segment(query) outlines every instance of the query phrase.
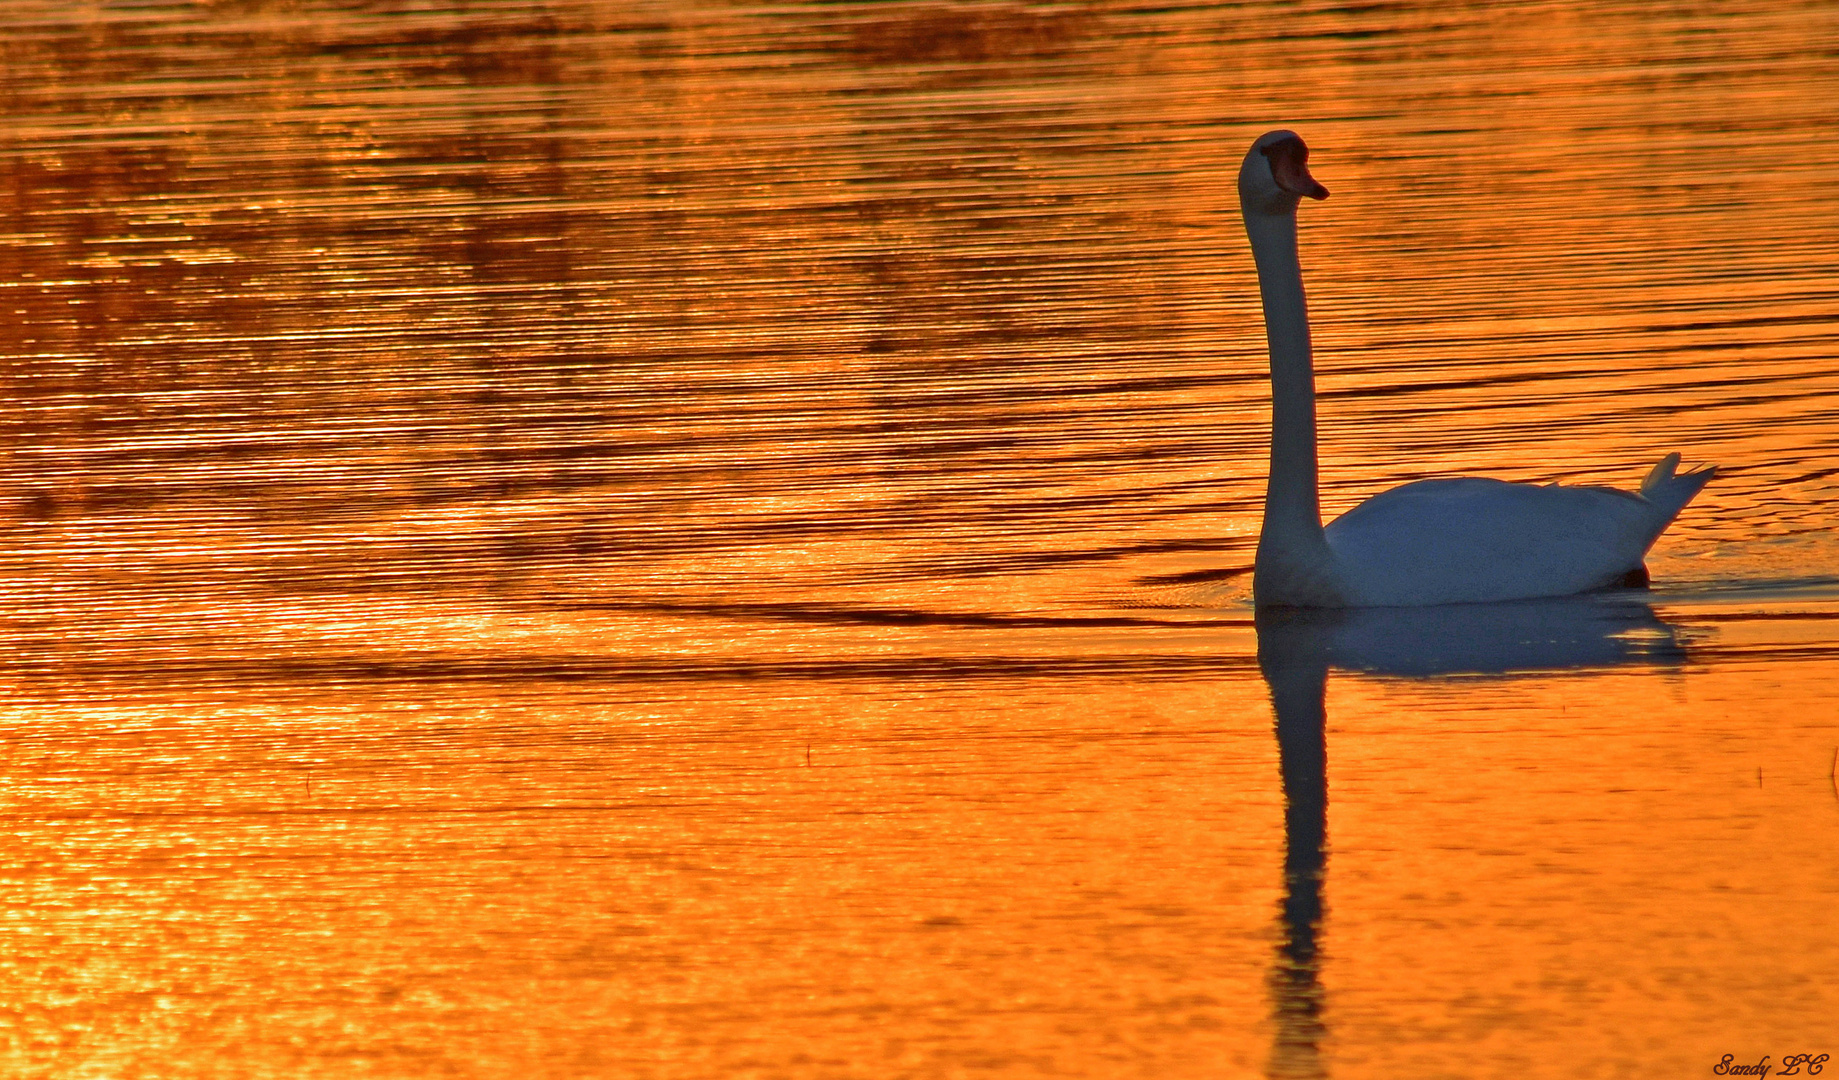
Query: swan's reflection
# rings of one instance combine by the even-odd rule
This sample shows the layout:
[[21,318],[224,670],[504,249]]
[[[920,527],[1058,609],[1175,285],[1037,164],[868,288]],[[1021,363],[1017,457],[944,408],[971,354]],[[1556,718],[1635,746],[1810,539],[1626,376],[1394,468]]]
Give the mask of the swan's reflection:
[[1414,677],[1462,673],[1497,674],[1630,664],[1677,665],[1687,654],[1675,628],[1659,619],[1647,604],[1623,594],[1501,604],[1341,611],[1266,608],[1258,612],[1259,663],[1273,700],[1285,798],[1286,856],[1277,950],[1269,981],[1275,1035],[1268,1076],[1290,1080],[1327,1076],[1320,1051],[1326,1034],[1318,948],[1327,857],[1325,691],[1329,667]]

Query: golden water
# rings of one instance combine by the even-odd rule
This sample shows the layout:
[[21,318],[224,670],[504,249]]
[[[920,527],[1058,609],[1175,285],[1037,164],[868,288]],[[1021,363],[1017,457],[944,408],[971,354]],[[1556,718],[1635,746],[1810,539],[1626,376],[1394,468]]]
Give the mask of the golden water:
[[[1276,6],[1094,3],[147,2],[22,0],[0,11],[0,681],[0,973],[0,1071],[15,1077],[1601,1077],[1706,1075],[1717,1063],[1838,1052],[1839,748],[1839,203],[1839,6],[1827,3]],[[1630,486],[1665,451],[1723,469],[1651,556],[1652,592],[1499,611],[1255,626],[1246,588],[1266,451],[1262,329],[1231,176],[1252,137],[1280,124],[1304,133],[1331,200],[1302,209],[1330,514],[1403,479],[1456,472]]]

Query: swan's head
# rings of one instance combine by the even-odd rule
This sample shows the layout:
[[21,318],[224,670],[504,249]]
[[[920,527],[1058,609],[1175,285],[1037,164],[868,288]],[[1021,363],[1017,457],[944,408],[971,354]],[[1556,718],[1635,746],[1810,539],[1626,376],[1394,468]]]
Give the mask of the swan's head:
[[1289,130],[1276,130],[1265,134],[1256,140],[1244,159],[1237,183],[1245,212],[1277,215],[1294,213],[1302,197],[1320,200],[1328,197],[1328,190],[1312,177],[1307,169],[1308,148],[1299,136]]

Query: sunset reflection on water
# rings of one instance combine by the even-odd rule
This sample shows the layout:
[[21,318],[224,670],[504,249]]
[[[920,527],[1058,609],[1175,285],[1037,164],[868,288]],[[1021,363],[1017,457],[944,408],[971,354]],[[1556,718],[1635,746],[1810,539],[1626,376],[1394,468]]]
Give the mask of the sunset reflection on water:
[[[215,5],[30,2],[1,16],[0,402],[6,858],[0,860],[0,1071],[23,1077],[145,1076],[1657,1076],[1832,1051],[1839,835],[1839,561],[1834,541],[1839,264],[1831,4],[1340,8],[1026,3]],[[1247,603],[1267,444],[1264,342],[1230,175],[1250,138],[1278,124],[1305,132],[1332,197],[1301,221],[1320,372],[1325,511],[1411,478],[1454,472],[1630,486],[1668,450],[1721,470],[1650,558],[1655,589],[1557,604],[1273,623]]]

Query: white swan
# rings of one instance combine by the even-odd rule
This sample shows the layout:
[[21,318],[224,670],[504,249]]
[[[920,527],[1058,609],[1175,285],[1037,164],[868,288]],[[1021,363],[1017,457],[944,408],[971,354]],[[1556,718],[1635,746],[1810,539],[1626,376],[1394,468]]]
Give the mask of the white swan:
[[1714,474],[1712,467],[1676,475],[1679,454],[1669,454],[1652,469],[1635,494],[1602,487],[1542,486],[1479,478],[1439,479],[1410,483],[1372,497],[1323,528],[1319,507],[1313,372],[1307,315],[1296,246],[1296,210],[1301,198],[1325,199],[1329,193],[1307,171],[1308,148],[1295,133],[1281,129],[1260,136],[1244,159],[1238,181],[1244,219],[1256,263],[1269,343],[1273,401],[1270,473],[1253,578],[1256,604],[1307,607],[1414,606],[1560,596],[1623,583],[1645,582],[1644,555],[1663,530]]

